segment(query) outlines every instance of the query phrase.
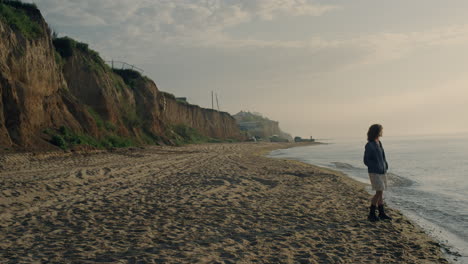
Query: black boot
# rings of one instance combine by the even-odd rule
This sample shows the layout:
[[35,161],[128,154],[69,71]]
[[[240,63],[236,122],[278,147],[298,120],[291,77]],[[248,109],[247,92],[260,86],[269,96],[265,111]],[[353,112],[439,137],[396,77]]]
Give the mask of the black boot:
[[379,220],[379,218],[377,217],[375,213],[376,207],[375,205],[371,205],[370,208],[369,217],[368,215],[368,220],[371,222],[375,222]]
[[378,217],[382,220],[392,220],[392,218],[385,214],[384,207],[383,203],[382,205],[379,205],[378,207],[379,215]]

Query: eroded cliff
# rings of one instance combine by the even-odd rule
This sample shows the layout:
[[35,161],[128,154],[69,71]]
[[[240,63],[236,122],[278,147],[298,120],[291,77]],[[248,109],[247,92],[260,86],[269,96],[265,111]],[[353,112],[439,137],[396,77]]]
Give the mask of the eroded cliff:
[[35,35],[29,35],[17,25],[7,23],[3,12],[0,24],[0,145],[5,146],[38,147],[48,145],[47,141],[41,135],[42,130],[51,127],[67,126],[77,131],[83,131],[83,124],[87,127],[89,132],[93,133],[93,120],[86,112],[81,104],[68,92],[66,83],[56,63],[54,51],[49,30],[39,11],[34,8],[18,8],[1,3],[4,12],[8,11],[13,15],[26,16],[37,26]]
[[207,137],[225,140],[228,139],[243,140],[244,138],[240,131],[234,118],[227,113],[205,108],[179,101],[171,94],[159,90],[153,81],[135,72],[128,70],[117,71],[132,88],[135,97],[137,114],[144,120],[143,126],[145,130],[158,135],[164,135],[171,139],[177,131],[173,130],[174,126],[186,126],[195,129],[202,135]]
[[[50,147],[52,143],[62,146],[85,144],[96,146],[118,146],[127,144],[117,144],[123,138],[128,142],[139,144],[173,144],[174,140],[183,137],[174,127],[185,126],[195,130],[205,138],[228,139],[243,139],[233,117],[226,113],[203,108],[178,101],[172,95],[159,91],[155,83],[150,79],[130,70],[115,70],[106,65],[98,53],[89,49],[87,45],[68,38],[52,38],[49,29],[40,12],[34,5],[2,0],[0,4],[1,19],[0,25],[0,147],[20,147],[29,149]],[[28,25],[17,24],[27,20]],[[15,16],[22,16],[18,21]]]

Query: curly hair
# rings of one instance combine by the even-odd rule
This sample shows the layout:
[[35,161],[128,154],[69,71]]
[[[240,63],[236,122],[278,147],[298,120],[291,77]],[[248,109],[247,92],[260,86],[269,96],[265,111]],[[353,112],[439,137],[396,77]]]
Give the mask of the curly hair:
[[370,126],[368,131],[367,134],[367,140],[369,141],[373,141],[379,137],[380,136],[383,129],[382,125],[378,124],[374,124]]

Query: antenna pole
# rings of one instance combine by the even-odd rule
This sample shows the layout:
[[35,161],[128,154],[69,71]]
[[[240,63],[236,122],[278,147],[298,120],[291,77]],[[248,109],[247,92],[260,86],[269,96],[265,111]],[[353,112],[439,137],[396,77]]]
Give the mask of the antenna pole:
[[214,109],[214,104],[213,91],[211,93],[211,97],[212,101],[211,99],[212,103],[212,109]]
[[219,112],[220,110],[219,109],[219,105],[217,93],[216,94],[216,98],[217,108]]

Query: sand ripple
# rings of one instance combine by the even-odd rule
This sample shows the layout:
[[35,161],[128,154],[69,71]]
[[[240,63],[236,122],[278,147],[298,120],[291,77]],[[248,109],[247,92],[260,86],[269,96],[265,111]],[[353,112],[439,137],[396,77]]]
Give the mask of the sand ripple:
[[289,146],[286,144],[226,144],[196,145],[177,148],[166,147],[120,150],[112,152],[75,153],[11,154],[1,156],[0,189],[0,263],[7,263],[210,263],[447,263],[441,256],[440,248],[416,227],[395,211],[390,211],[396,220],[391,223],[367,223],[366,218],[368,196],[362,185],[336,173],[293,161],[274,160],[256,155],[262,151]]

